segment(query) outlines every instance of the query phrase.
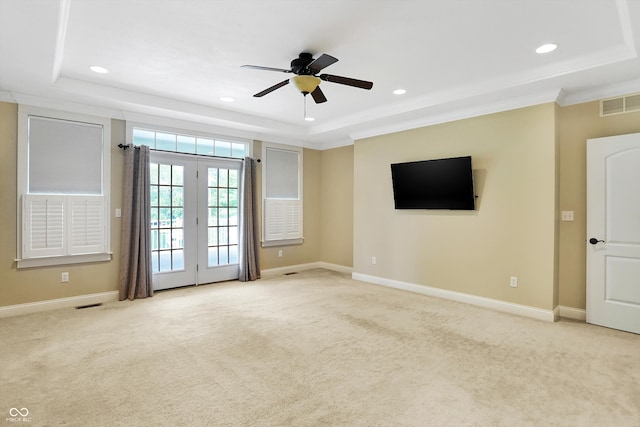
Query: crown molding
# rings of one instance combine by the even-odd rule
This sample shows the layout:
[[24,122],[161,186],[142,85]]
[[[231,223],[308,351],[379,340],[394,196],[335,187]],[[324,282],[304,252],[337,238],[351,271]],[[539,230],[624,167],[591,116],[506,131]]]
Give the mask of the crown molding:
[[[420,117],[406,121],[398,120],[390,124],[379,126],[373,126],[353,132],[349,136],[355,140],[361,139],[423,127],[495,113],[506,111],[552,102],[556,102],[562,92],[560,89],[556,89],[509,98],[481,101],[474,103],[470,103],[466,106],[461,106],[457,104],[446,110],[442,111],[429,111],[429,109],[425,109]],[[431,110],[439,110],[435,108]]]
[[639,79],[629,81],[605,86],[601,86],[566,95],[561,98],[558,103],[562,106],[567,106],[619,96],[640,92],[640,79]]
[[70,0],[60,0],[59,5],[58,21],[55,44],[51,79],[51,83],[54,83],[59,77],[61,71],[64,54],[65,41],[67,32],[70,4]]

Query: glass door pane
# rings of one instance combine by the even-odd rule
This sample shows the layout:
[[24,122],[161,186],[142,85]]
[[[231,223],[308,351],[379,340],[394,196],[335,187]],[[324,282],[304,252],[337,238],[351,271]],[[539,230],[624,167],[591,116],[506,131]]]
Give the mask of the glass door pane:
[[184,165],[151,163],[150,167],[151,173],[151,210],[152,260],[154,273],[180,270],[184,270],[184,229],[183,224],[184,202]]
[[207,231],[208,267],[233,264],[238,264],[238,215],[239,203],[238,199],[239,185],[238,175],[240,170],[222,168],[208,167],[207,198]]

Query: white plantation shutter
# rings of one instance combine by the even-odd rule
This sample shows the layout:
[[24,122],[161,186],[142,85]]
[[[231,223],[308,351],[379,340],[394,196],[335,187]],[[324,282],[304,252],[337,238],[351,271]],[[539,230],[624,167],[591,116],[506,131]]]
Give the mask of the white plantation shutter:
[[300,239],[303,237],[302,232],[302,204],[301,200],[282,199],[265,199],[265,241],[272,241],[294,239]]
[[29,195],[25,195],[23,201],[24,238],[23,239],[23,258],[41,257],[48,256],[59,256],[64,255],[64,224],[65,220],[64,197],[60,196]]
[[98,196],[24,195],[23,200],[23,259],[59,256],[101,253],[106,251],[106,226],[104,218],[104,196]]
[[303,236],[302,229],[303,231],[302,222],[302,200],[287,200],[285,207],[285,212],[287,216],[286,227],[286,239],[302,238]]
[[67,196],[69,206],[70,222],[70,236],[68,248],[68,254],[72,255],[105,252],[104,211],[103,196]]
[[272,199],[264,199],[264,241],[283,240],[285,233],[285,220],[284,215],[278,200]]

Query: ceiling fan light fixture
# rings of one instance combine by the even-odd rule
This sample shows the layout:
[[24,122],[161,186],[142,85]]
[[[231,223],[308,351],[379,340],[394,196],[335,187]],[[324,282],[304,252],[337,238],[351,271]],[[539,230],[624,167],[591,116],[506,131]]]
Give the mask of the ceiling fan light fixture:
[[305,95],[314,91],[319,85],[321,81],[320,78],[310,75],[296,75],[289,80],[294,84],[297,89]]

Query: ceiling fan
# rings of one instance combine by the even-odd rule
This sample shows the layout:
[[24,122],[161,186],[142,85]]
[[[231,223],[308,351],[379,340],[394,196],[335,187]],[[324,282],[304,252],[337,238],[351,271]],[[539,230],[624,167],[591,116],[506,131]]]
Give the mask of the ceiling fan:
[[369,90],[374,86],[372,82],[345,77],[328,74],[318,74],[321,70],[338,61],[338,59],[327,54],[323,54],[314,60],[312,53],[304,52],[299,54],[299,57],[291,61],[291,65],[290,69],[286,69],[251,65],[242,65],[243,68],[291,73],[296,75],[290,79],[287,79],[281,82],[253,95],[255,97],[261,97],[274,91],[286,85],[291,81],[304,96],[310,93],[316,103],[322,103],[328,101],[319,86],[321,81],[326,81]]

